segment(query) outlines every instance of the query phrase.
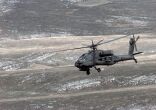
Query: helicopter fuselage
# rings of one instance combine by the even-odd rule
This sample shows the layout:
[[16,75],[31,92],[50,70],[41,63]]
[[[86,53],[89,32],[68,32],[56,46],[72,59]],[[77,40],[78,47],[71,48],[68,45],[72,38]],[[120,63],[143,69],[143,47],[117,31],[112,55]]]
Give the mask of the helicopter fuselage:
[[[104,65],[108,66],[113,65],[121,61],[131,60],[135,60],[134,59],[133,55],[114,55],[113,51],[109,50],[95,50],[95,53],[92,52],[94,51],[89,51],[89,52],[84,54],[80,57],[79,58],[75,63],[75,66],[79,68],[81,72],[82,71],[86,71],[89,68],[91,68],[95,66],[95,65],[99,66],[97,65]],[[94,58],[94,62],[93,59],[93,54],[95,55]]]

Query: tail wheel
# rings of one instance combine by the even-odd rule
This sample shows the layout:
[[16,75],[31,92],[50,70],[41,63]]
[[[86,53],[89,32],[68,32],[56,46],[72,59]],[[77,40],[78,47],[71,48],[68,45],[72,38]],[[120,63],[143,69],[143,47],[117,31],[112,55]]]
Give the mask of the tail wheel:
[[134,58],[135,63],[138,63],[137,59]]

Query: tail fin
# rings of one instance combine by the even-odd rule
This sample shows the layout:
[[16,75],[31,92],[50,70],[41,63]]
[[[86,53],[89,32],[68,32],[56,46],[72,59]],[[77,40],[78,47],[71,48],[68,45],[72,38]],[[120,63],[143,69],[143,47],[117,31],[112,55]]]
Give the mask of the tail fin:
[[131,38],[130,37],[129,46],[129,50],[128,54],[131,55],[133,55],[135,46],[135,39]]

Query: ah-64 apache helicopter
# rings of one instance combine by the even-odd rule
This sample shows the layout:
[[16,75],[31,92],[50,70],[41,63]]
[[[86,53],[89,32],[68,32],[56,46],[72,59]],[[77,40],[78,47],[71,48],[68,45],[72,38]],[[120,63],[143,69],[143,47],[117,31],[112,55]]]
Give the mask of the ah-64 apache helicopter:
[[90,68],[94,68],[93,67],[99,72],[101,71],[101,69],[96,67],[96,66],[101,65],[107,65],[107,66],[116,64],[117,63],[122,61],[133,60],[134,60],[136,64],[137,62],[137,61],[134,56],[138,54],[144,53],[142,52],[138,52],[134,53],[134,50],[137,51],[137,48],[136,43],[140,37],[139,36],[136,38],[135,38],[134,34],[132,38],[130,38],[129,45],[129,50],[127,55],[115,55],[112,50],[99,50],[98,51],[97,46],[112,42],[126,37],[131,35],[125,35],[127,36],[120,37],[109,41],[103,42],[105,40],[101,40],[95,44],[94,43],[92,39],[92,43],[91,45],[77,48],[61,50],[57,51],[54,52],[66,51],[70,50],[74,50],[86,48],[91,48],[91,50],[90,50],[86,53],[85,53],[79,57],[79,58],[75,63],[75,67],[79,68],[80,71],[86,71],[86,74],[89,75],[90,73]]

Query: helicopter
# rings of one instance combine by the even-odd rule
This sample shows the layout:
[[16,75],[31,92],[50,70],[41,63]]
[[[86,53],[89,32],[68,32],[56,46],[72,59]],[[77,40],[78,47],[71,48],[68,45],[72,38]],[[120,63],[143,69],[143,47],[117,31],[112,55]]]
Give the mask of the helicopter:
[[[85,71],[87,75],[89,75],[91,74],[90,71],[91,68],[96,68],[94,69],[98,71],[96,72],[101,72],[101,68],[97,68],[96,66],[103,65],[108,66],[113,65],[119,62],[124,61],[130,60],[134,60],[135,63],[138,63],[137,58],[136,60],[135,55],[137,55],[142,53],[144,52],[138,52],[138,51],[137,47],[136,42],[139,40],[140,36],[136,37],[134,35],[133,33],[133,37],[130,38],[129,43],[129,47],[128,54],[122,55],[115,55],[112,50],[100,50],[96,48],[100,45],[101,45],[115,41],[129,36],[131,35],[127,35],[114,39],[104,42],[104,40],[101,40],[95,44],[93,40],[92,39],[92,44],[87,46],[77,48],[61,50],[57,51],[54,52],[66,51],[70,50],[74,50],[86,48],[90,48],[92,50],[90,50],[86,53],[82,54],[75,63],[75,67],[79,68],[80,71]],[[136,51],[135,53],[133,52]]]

